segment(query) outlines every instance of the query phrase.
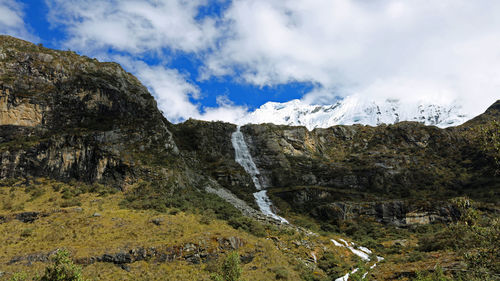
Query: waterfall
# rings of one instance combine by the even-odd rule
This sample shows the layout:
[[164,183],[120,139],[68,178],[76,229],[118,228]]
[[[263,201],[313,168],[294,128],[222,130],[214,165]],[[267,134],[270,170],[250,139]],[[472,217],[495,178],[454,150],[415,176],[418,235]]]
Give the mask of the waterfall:
[[240,126],[238,126],[236,131],[232,135],[231,139],[235,152],[235,161],[243,167],[246,172],[250,175],[255,186],[259,191],[253,194],[257,204],[259,207],[262,213],[284,223],[288,223],[287,220],[279,216],[272,211],[272,202],[268,196],[262,181],[261,180],[261,175],[252,158],[247,145],[244,139],[244,137],[240,130]]

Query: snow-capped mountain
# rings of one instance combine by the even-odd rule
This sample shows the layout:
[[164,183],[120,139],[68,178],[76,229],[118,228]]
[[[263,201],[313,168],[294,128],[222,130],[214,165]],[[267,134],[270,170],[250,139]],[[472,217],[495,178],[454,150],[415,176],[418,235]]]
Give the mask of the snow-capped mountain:
[[311,105],[299,100],[293,100],[285,103],[269,102],[242,118],[238,123],[242,124],[253,123],[251,124],[270,123],[285,125],[298,125],[305,126],[310,130],[317,128],[324,128],[336,125],[346,125],[359,124],[375,126],[383,123],[388,124],[396,123],[402,121],[415,121],[430,125],[441,127],[457,126],[468,120],[468,116],[463,113],[461,106],[454,104],[446,106],[423,102],[414,103],[408,102],[403,102],[393,99],[388,99],[381,102],[371,101],[364,100],[355,96],[351,96],[343,99],[332,105]]

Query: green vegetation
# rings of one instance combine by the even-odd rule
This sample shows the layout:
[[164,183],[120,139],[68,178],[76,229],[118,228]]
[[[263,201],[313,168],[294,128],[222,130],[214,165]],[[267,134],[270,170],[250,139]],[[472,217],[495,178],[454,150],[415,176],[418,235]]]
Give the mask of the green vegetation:
[[82,274],[82,269],[74,264],[70,259],[68,250],[58,250],[53,257],[53,265],[48,266],[45,270],[44,275],[39,278],[33,279],[36,281],[83,281]]
[[[36,281],[85,281],[82,277],[82,271],[81,267],[74,265],[70,258],[70,253],[66,250],[57,250],[55,254],[52,257],[52,262],[54,263],[46,267],[42,276],[40,277],[37,275],[30,280]],[[10,281],[26,281],[30,279],[27,273],[23,272],[18,272],[11,277]]]
[[333,280],[349,271],[349,267],[343,262],[334,253],[328,252],[323,255],[323,256],[318,262],[318,267],[324,271],[327,275],[332,277],[332,281]]
[[220,273],[214,273],[211,278],[215,281],[240,281],[241,279],[242,269],[240,265],[240,255],[236,252],[230,252],[226,257],[219,272]]
[[[232,221],[220,220],[212,209],[206,209],[212,218],[205,220],[205,212],[196,212],[194,206],[165,207],[161,212],[153,209],[131,208],[123,205],[130,193],[138,192],[133,188],[124,192],[112,192],[113,187],[88,185],[77,182],[65,183],[43,178],[35,178],[28,181],[24,179],[8,179],[0,181],[0,262],[7,281],[15,276],[21,280],[31,280],[44,272],[48,264],[36,258],[29,267],[25,265],[29,256],[45,256],[57,249],[66,249],[72,253],[73,260],[79,264],[92,257],[98,257],[107,254],[114,254],[140,248],[149,249],[154,248],[160,251],[175,251],[171,254],[179,255],[175,249],[182,249],[187,245],[194,245],[210,255],[206,263],[194,264],[187,261],[182,255],[172,261],[159,261],[155,258],[127,264],[131,272],[126,271],[112,263],[96,262],[90,264],[83,262],[81,274],[82,278],[93,280],[165,280],[165,275],[172,280],[198,280],[209,281],[212,273],[232,272],[237,260],[241,269],[240,280],[300,280],[299,275],[307,271],[295,257],[306,259],[311,250],[303,245],[297,247],[296,242],[311,239],[293,231],[263,225],[247,218]],[[239,262],[235,257],[225,258],[232,251],[227,244],[219,244],[231,237],[235,237],[240,245],[237,251],[244,257],[250,257],[244,262]],[[24,223],[16,219],[17,214],[25,212],[35,212],[39,214],[33,223]],[[315,238],[311,245],[323,245],[333,254],[338,253],[326,238]],[[62,207],[66,201],[77,199],[80,207]],[[30,200],[34,190],[39,190],[39,195]],[[8,263],[17,257],[22,259],[17,262]],[[213,270],[208,270],[212,262],[216,264]],[[258,236],[274,237],[267,240]],[[255,224],[256,231],[252,231],[252,224]],[[110,192],[100,192],[110,188]],[[318,259],[323,255],[319,252]]]
[[199,214],[204,216],[202,223],[207,224],[213,216],[218,219],[229,221],[227,223],[236,229],[240,229],[261,237],[266,234],[264,226],[254,220],[242,215],[240,211],[216,195],[203,192],[193,187],[187,187],[179,189],[172,180],[165,181],[141,181],[134,185],[120,204],[123,207],[137,209],[152,209],[161,212],[165,212],[174,209],[195,214]]
[[500,122],[496,120],[491,121],[479,126],[474,130],[473,135],[473,141],[477,143],[483,152],[486,157],[492,160],[495,164],[495,173],[497,176],[500,172]]
[[427,271],[423,272],[417,272],[417,276],[412,280],[415,281],[450,281],[454,280],[450,278],[445,275],[441,267],[437,266],[436,269],[431,272]]
[[467,198],[458,198],[454,201],[460,209],[462,215],[459,221],[435,233],[422,237],[419,243],[422,250],[427,251],[452,250],[461,255],[467,266],[463,271],[455,272],[454,275],[463,280],[496,280],[500,275],[500,242],[500,219],[493,215],[482,212],[475,207],[475,203]]

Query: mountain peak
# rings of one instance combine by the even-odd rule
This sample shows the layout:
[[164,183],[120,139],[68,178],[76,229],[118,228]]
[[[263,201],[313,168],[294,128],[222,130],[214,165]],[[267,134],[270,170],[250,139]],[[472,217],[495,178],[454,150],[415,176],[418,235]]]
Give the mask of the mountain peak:
[[336,125],[345,125],[360,124],[374,126],[382,124],[390,124],[405,121],[414,121],[428,125],[432,125],[440,127],[446,127],[459,125],[463,123],[467,120],[467,115],[462,112],[462,108],[457,104],[442,105],[424,101],[416,102],[407,102],[396,99],[387,99],[380,101],[370,100],[366,100],[356,96],[349,96],[330,105],[314,105],[308,104],[300,100],[293,100],[285,103],[271,102],[266,103],[256,110],[243,118],[237,122],[242,124],[251,123],[255,124],[266,123],[272,123],[284,125],[292,125],[305,126],[310,130],[317,128],[324,128]]

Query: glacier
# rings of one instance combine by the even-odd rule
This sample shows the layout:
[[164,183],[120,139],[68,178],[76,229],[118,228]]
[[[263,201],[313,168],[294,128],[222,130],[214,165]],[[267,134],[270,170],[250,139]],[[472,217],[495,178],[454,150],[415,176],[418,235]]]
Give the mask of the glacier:
[[275,102],[268,102],[237,120],[237,124],[254,124],[271,123],[279,125],[304,126],[311,130],[318,128],[325,128],[337,125],[349,125],[358,124],[374,126],[382,124],[392,124],[403,121],[413,121],[422,123],[426,125],[433,125],[442,128],[460,125],[468,120],[469,116],[463,112],[462,108],[458,103],[442,104],[433,103],[428,101],[412,102],[397,100],[399,99],[371,100],[367,100],[358,96],[354,95],[344,98],[331,105],[312,105],[298,99],[283,103]]

